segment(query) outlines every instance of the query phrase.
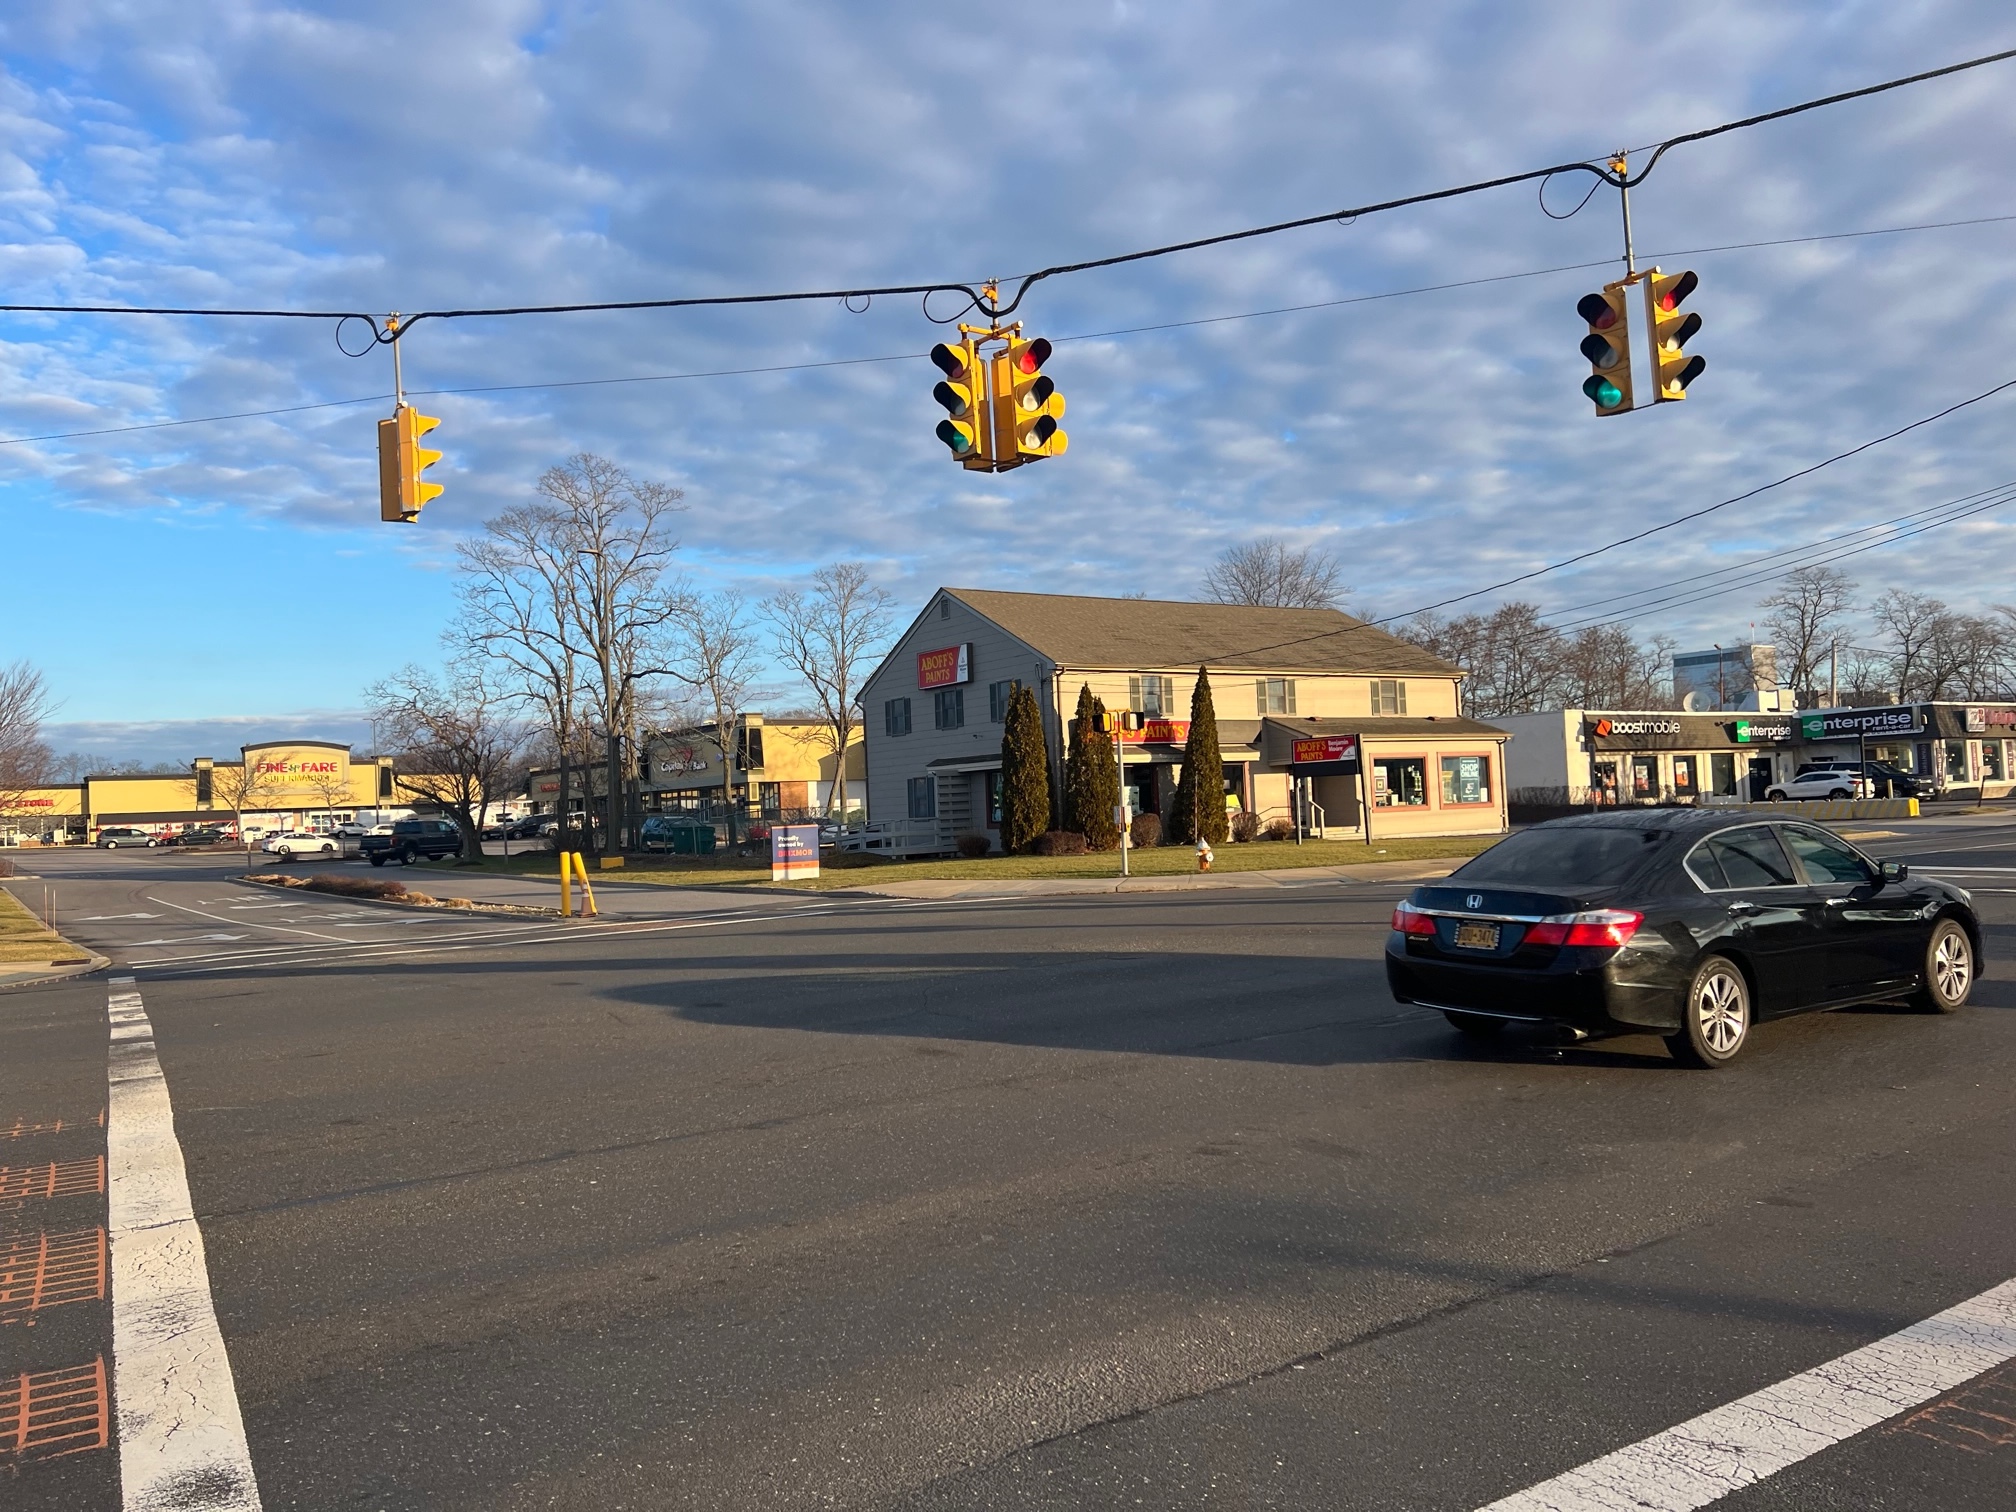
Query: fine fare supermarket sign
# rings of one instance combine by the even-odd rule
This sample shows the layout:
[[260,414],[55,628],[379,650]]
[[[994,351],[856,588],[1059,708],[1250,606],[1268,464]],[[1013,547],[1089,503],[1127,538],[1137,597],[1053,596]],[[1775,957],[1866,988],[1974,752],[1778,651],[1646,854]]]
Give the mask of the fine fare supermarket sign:
[[921,691],[970,683],[972,672],[972,643],[961,643],[952,647],[924,651],[917,654],[917,685]]

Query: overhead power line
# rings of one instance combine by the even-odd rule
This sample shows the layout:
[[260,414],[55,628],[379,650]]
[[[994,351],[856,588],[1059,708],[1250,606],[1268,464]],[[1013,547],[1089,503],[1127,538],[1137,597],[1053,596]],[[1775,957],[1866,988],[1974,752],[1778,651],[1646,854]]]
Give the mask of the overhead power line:
[[[1098,340],[1366,304],[1606,267],[1610,258],[1268,308],[1054,337],[1055,344]],[[461,396],[766,375],[915,360],[926,354],[907,352],[713,370],[443,388],[407,391],[414,397]],[[1,446],[79,439],[285,415],[329,408],[381,403],[395,396],[381,393],[345,399],[197,417],[0,439]],[[2012,214],[1741,242],[1650,253],[1651,258],[1685,257],[2015,222]]]
[[[1826,107],[1947,76],[2016,57],[2014,48],[1670,137],[1652,147],[1650,160],[1633,176],[1590,161],[1570,162],[1219,234],[1042,268],[1001,281],[1017,284],[1013,297],[1002,304],[991,282],[976,289],[972,283],[956,281],[736,295],[425,310],[401,316],[396,326],[380,326],[378,313],[356,310],[220,309],[94,305],[6,304],[0,311],[28,313],[239,317],[363,321],[371,326],[377,344],[396,340],[422,320],[736,306],[913,295],[924,298],[927,317],[943,325],[976,309],[995,319],[1013,314],[1037,282],[1070,274],[1115,267],[1330,223],[1349,224],[1364,216],[1457,198],[1567,173],[1584,173],[1623,189],[1640,184],[1671,149]],[[966,302],[949,316],[931,316],[928,307],[931,294],[960,294]]]

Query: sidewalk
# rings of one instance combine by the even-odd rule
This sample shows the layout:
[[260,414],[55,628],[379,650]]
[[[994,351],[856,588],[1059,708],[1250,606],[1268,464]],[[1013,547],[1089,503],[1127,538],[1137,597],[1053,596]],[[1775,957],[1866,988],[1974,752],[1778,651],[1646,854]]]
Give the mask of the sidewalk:
[[[668,918],[754,907],[781,906],[802,894],[796,890],[786,892],[754,884],[664,886],[614,880],[620,872],[591,874],[591,883],[601,917]],[[398,880],[414,891],[439,899],[458,897],[479,903],[498,903],[558,910],[561,890],[556,879],[475,870],[388,867],[369,874],[373,880]]]
[[1123,878],[1116,874],[1107,878],[911,880],[877,885],[854,885],[825,892],[824,896],[875,896],[941,900],[965,898],[1012,898],[1084,894],[1191,891],[1210,889],[1293,889],[1339,882],[1365,884],[1420,881],[1446,876],[1468,857],[1269,870]]
[[[46,927],[23,900],[0,883],[0,990],[58,981],[103,969],[111,962]],[[37,881],[41,879],[16,877],[7,881]]]

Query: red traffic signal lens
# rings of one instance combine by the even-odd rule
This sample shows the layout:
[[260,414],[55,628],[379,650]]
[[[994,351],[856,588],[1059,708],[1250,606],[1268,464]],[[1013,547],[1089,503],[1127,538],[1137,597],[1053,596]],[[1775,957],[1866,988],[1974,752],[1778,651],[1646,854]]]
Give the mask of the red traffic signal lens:
[[1618,320],[1618,311],[1605,296],[1599,293],[1593,293],[1583,297],[1577,304],[1577,312],[1591,327],[1601,330],[1610,328]]
[[1591,333],[1580,344],[1580,351],[1593,366],[1606,369],[1615,366],[1621,355],[1620,350],[1602,336]]
[[1617,385],[1599,375],[1593,375],[1583,383],[1583,392],[1602,410],[1614,409],[1622,402],[1623,394]]
[[1018,352],[1015,360],[1019,371],[1025,374],[1037,374],[1047,361],[1053,350],[1052,344],[1048,339],[1039,337],[1031,341]]
[[963,346],[956,346],[945,343],[937,343],[930,351],[930,358],[948,377],[956,379],[962,377],[968,369],[967,355]]
[[1657,300],[1660,310],[1675,311],[1698,286],[1698,277],[1692,270],[1681,273]]

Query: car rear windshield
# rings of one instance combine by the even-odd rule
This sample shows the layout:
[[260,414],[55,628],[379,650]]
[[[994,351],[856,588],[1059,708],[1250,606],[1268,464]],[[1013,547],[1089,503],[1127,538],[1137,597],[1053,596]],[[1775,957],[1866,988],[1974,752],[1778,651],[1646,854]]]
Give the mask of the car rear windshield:
[[1568,825],[1559,827],[1543,826],[1515,833],[1453,873],[1453,879],[1525,886],[1607,885],[1620,882],[1638,871],[1649,859],[1664,852],[1672,837],[1663,829]]

